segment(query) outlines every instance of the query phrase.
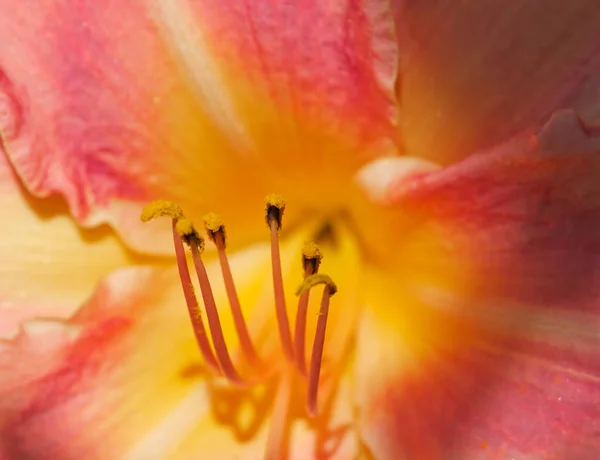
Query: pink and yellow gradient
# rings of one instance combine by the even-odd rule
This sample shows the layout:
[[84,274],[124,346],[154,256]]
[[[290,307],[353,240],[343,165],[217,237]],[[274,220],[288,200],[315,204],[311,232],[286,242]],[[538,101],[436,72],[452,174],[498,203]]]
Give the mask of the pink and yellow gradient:
[[[600,282],[600,136],[593,123],[600,119],[598,14],[595,3],[476,2],[300,1],[174,1],[87,2],[8,2],[0,21],[0,136],[0,202],[6,215],[0,235],[0,458],[99,459],[283,458],[472,459],[595,459],[600,411]],[[240,390],[207,372],[195,342],[176,271],[168,222],[139,223],[141,206],[158,197],[178,202],[194,222],[208,211],[220,212],[227,226],[230,259],[243,310],[259,354],[274,364],[275,372],[264,384]],[[332,301],[325,343],[318,418],[306,416],[304,380],[286,370],[275,323],[268,242],[262,211],[263,196],[276,190],[289,201],[281,237],[282,268],[289,318],[295,318],[294,290],[301,280],[300,249],[306,240],[316,240],[324,253],[323,269],[340,287]],[[225,338],[237,361],[238,342],[214,249],[204,255],[222,319]],[[309,313],[307,342],[311,341],[318,315]],[[318,295],[312,296],[309,312],[318,311]]]

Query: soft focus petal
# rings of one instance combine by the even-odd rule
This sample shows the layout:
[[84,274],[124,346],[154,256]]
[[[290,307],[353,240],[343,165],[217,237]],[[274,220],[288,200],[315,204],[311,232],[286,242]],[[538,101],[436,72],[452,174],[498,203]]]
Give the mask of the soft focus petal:
[[[0,343],[0,453],[10,458],[90,458],[95,459],[124,458],[130,460],[154,458],[262,458],[271,429],[284,429],[284,435],[290,434],[288,448],[293,450],[292,459],[310,458],[315,449],[333,452],[332,458],[346,459],[357,449],[356,433],[351,423],[352,416],[350,379],[346,375],[331,393],[331,372],[323,378],[330,383],[321,394],[321,404],[331,404],[319,419],[308,422],[305,417],[305,387],[297,378],[288,402],[290,416],[272,420],[279,376],[277,372],[262,385],[246,390],[234,387],[207,373],[196,346],[176,271],[138,267],[117,271],[106,279],[92,298],[68,321],[39,320],[26,322],[20,335],[13,341]],[[275,327],[268,245],[258,245],[230,258],[241,302],[254,340],[261,355],[275,366],[282,360]],[[331,329],[325,360],[336,364],[349,349],[348,322],[353,320],[353,291],[349,289],[339,297],[342,307],[332,310],[331,320],[340,327]],[[217,263],[208,263],[207,267],[220,311],[225,337],[235,359],[240,358],[228,306]],[[287,240],[281,251],[286,287],[295,285],[301,277],[297,248],[302,244],[301,234]],[[351,271],[350,283],[356,285],[357,263],[343,264],[333,253],[326,262],[340,271]],[[293,312],[294,291],[289,295],[290,317]],[[337,243],[347,249],[348,239],[342,236]],[[311,314],[309,330],[313,330],[317,315]],[[351,262],[356,260],[356,248],[352,247]],[[291,417],[301,417],[292,427]],[[329,365],[330,370],[342,367]]]
[[122,458],[132,449],[132,458],[148,458],[135,454],[135,450],[148,454],[139,443],[154,429],[156,439],[149,438],[155,454],[165,458],[210,412],[206,385],[199,380],[198,355],[174,272],[167,274],[149,269],[130,269],[115,273],[105,281],[87,305],[67,323],[53,322],[49,320],[25,323],[23,332],[14,343],[2,344],[0,363],[2,367],[0,419],[3,447],[10,458]]
[[[4,147],[29,191],[40,196],[57,193],[64,195],[74,216],[80,221],[91,225],[103,220],[118,225],[132,245],[142,246],[151,227],[140,227],[137,205],[132,208],[128,203],[146,200],[170,186],[165,175],[164,163],[198,151],[189,141],[190,132],[203,133],[203,143],[217,151],[222,144],[206,113],[195,103],[183,76],[176,70],[177,62],[160,38],[146,2],[86,2],[75,6],[69,1],[43,2],[24,1],[19,3],[7,2],[0,20],[0,36],[4,45],[0,60],[0,101],[3,108],[0,129]],[[132,239],[132,226],[136,229],[136,238]]]
[[[4,46],[0,57],[1,133],[5,148],[26,185],[34,194],[43,196],[56,192],[65,196],[76,219],[89,225],[106,220],[119,228],[127,242],[136,248],[154,252],[168,250],[168,237],[152,238],[153,231],[168,227],[150,226],[140,228],[135,215],[139,202],[158,197],[176,200],[197,217],[210,210],[231,210],[223,215],[233,229],[244,230],[246,241],[257,237],[261,228],[260,208],[263,196],[276,189],[303,204],[289,215],[291,219],[316,201],[312,190],[337,190],[329,173],[345,173],[373,156],[393,153],[394,87],[396,54],[392,18],[386,1],[371,1],[359,6],[352,2],[322,5],[318,2],[195,2],[183,0],[148,2],[85,2],[76,6],[65,0],[56,2],[8,2],[0,21],[0,38]],[[245,184],[242,196],[232,184]],[[311,187],[298,187],[298,181],[306,181]],[[330,200],[343,201],[341,192]],[[257,202],[257,211],[247,204]]]
[[600,30],[597,25],[600,21],[600,10],[595,0],[566,1],[560,0],[544,0],[499,2],[494,0],[457,2],[450,0],[395,0],[400,56],[399,98],[402,109],[402,133],[406,142],[406,150],[412,154],[448,164],[468,154],[491,146],[529,127],[536,129],[558,108],[574,106],[587,121],[600,120]]
[[405,251],[406,265],[412,270],[387,283],[384,275],[370,283],[369,306],[359,331],[358,377],[362,432],[376,458],[476,458],[595,459],[600,445],[598,434],[600,415],[600,314],[600,138],[593,127],[583,125],[573,111],[557,112],[536,137],[515,139],[482,156],[473,156],[454,166],[399,186],[388,195],[400,205],[419,212],[425,221],[416,235],[428,235],[419,251]]
[[0,234],[0,338],[16,334],[19,323],[23,318],[39,316],[69,317],[92,292],[101,277],[118,267],[130,262],[130,258],[110,231],[104,228],[91,231],[78,229],[67,215],[65,205],[55,198],[37,199],[29,195],[22,187],[4,156],[0,151],[0,208],[4,214]]

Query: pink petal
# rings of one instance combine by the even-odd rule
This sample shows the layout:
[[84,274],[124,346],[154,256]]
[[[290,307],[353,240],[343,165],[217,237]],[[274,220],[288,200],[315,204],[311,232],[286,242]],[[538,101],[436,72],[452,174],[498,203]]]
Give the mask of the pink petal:
[[[274,190],[289,195],[295,194],[310,207],[316,200],[297,184],[320,167],[319,179],[332,190],[328,173],[350,171],[369,158],[392,152],[394,111],[395,45],[392,19],[387,1],[323,5],[318,2],[199,2],[182,0],[150,2],[85,2],[77,5],[64,1],[40,4],[27,0],[17,4],[8,0],[0,21],[0,39],[5,46],[0,54],[0,102],[3,108],[0,129],[5,149],[27,188],[39,197],[57,193],[65,197],[76,220],[89,226],[106,221],[117,227],[131,247],[153,253],[170,250],[154,233],[159,227],[140,227],[137,216],[141,202],[158,197],[176,200],[195,218],[211,210],[231,210],[226,221],[251,241],[264,231],[260,215],[263,197]],[[244,183],[244,194],[234,185]]]
[[[175,426],[161,436],[159,427],[154,445],[156,454],[175,448],[193,426],[205,419],[210,412],[205,386],[198,381],[198,358],[184,306],[180,305],[181,293],[175,275],[146,268],[118,271],[107,279],[81,311],[68,321],[40,320],[25,323],[22,332],[15,341],[0,343],[0,430],[2,434],[0,449],[10,458],[122,458],[150,432],[170,417]],[[177,408],[183,404],[184,412]]]
[[37,199],[25,191],[15,175],[4,154],[0,151],[0,207],[4,216],[0,233],[0,337],[9,337],[16,333],[21,320],[38,316],[50,316],[64,318],[71,316],[93,291],[101,278],[118,267],[132,262],[113,233],[106,228],[91,230],[80,230],[66,214],[65,204],[55,198]]
[[402,132],[406,142],[406,150],[412,155],[421,156],[447,165],[472,152],[489,147],[529,127],[538,129],[555,109],[574,106],[587,122],[600,119],[600,29],[596,26],[600,21],[600,10],[595,0],[567,2],[561,0],[497,2],[493,0],[456,2],[452,1],[407,1],[395,1],[400,54],[399,97],[402,109]]
[[377,458],[396,458],[399,452],[416,459],[477,458],[595,459],[600,445],[597,434],[600,423],[600,256],[600,138],[597,128],[585,126],[573,111],[557,112],[535,137],[522,136],[480,156],[475,155],[454,166],[391,189],[387,198],[422,215],[425,229],[436,235],[436,243],[402,281],[378,287],[379,300],[361,325],[358,363],[363,436]]

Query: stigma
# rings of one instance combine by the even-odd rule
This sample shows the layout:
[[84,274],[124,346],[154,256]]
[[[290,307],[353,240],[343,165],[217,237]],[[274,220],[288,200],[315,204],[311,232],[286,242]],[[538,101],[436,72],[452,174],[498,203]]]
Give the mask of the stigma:
[[[247,368],[256,371],[250,375],[243,375],[233,361],[225,338],[212,288],[202,256],[205,246],[205,239],[177,204],[162,199],[148,204],[142,211],[141,220],[145,222],[163,216],[171,218],[173,239],[177,265],[182,288],[196,342],[208,369],[215,375],[222,376],[234,386],[246,387],[262,383],[277,369],[269,369],[270,364],[260,357],[252,340],[241,306],[226,251],[227,241],[225,225],[220,216],[214,213],[208,213],[203,217],[205,234],[210,242],[215,245],[227,296],[240,346]],[[265,198],[265,221],[269,230],[270,240],[274,310],[281,349],[288,366],[307,381],[307,393],[306,406],[308,415],[315,417],[318,413],[318,403],[317,399],[330,299],[337,292],[337,287],[330,277],[319,272],[323,256],[318,246],[308,242],[302,249],[301,260],[304,279],[296,291],[298,302],[293,337],[287,312],[281,262],[279,239],[286,203],[282,196],[273,194]],[[306,326],[310,292],[315,286],[323,285],[319,314],[308,365],[306,358]],[[206,319],[206,324],[193,286],[186,256],[186,245],[191,254],[192,265],[197,277]]]

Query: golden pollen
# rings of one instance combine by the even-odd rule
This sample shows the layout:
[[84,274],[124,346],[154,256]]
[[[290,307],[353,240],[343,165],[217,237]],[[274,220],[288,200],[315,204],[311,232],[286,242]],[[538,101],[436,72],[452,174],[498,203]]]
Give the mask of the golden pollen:
[[204,225],[208,236],[211,241],[216,242],[216,238],[220,237],[224,246],[226,245],[226,237],[225,226],[221,218],[218,214],[212,212],[203,216]]
[[323,258],[323,255],[318,246],[313,242],[305,243],[302,249],[302,265],[304,270],[306,274],[311,275],[317,273]]
[[155,200],[146,205],[143,209],[141,215],[141,219],[144,223],[162,216],[168,216],[175,220],[183,218],[183,213],[178,204],[165,200]]
[[184,217],[181,218],[176,220],[176,224],[175,227],[177,232],[184,241],[190,246],[194,245],[198,248],[201,253],[204,249],[204,239],[198,232],[195,228],[191,221]]
[[282,225],[282,219],[286,204],[285,200],[282,195],[274,194],[269,194],[265,199],[265,218],[267,226],[271,227],[271,223],[275,221],[277,225],[277,230],[281,229]]

